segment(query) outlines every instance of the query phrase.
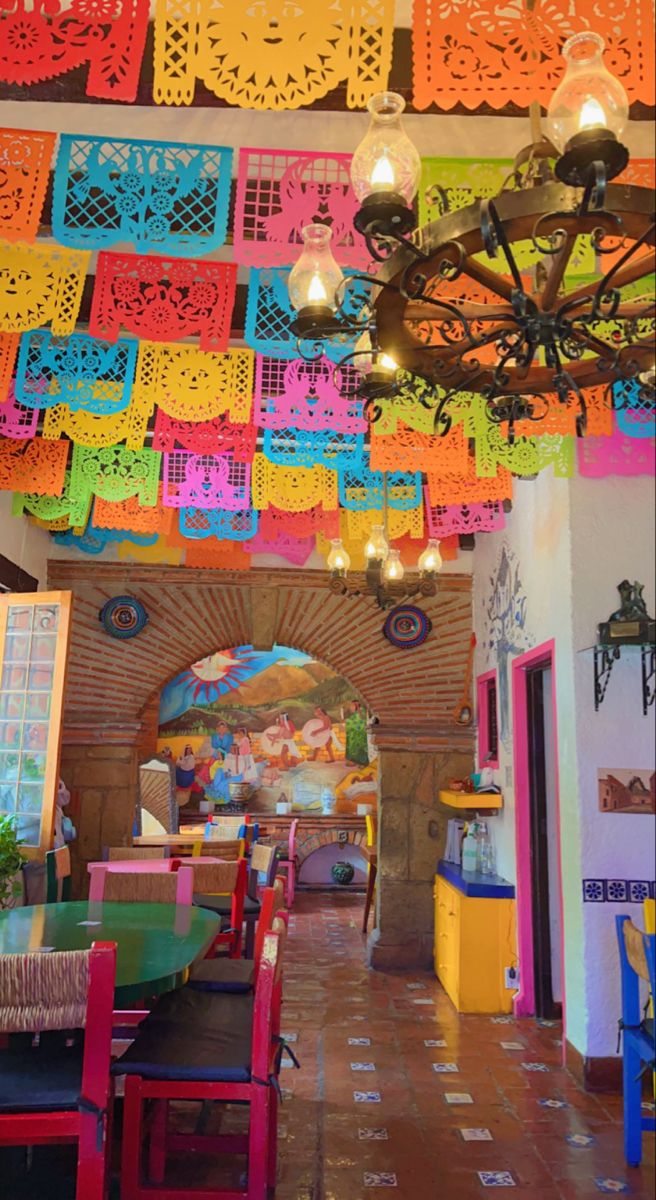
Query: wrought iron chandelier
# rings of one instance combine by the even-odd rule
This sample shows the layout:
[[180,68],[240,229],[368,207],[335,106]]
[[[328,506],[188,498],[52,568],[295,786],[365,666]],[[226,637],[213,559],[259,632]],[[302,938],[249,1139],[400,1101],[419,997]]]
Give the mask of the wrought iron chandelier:
[[[628,118],[627,93],[603,64],[603,38],[584,32],[569,39],[562,50],[568,67],[548,109],[549,134],[521,152],[504,189],[496,199],[476,202],[418,228],[412,205],[418,186],[421,160],[402,126],[403,98],[386,92],[370,100],[371,125],[352,158],[351,179],[361,206],[353,223],[365,239],[376,271],[344,277],[330,250],[330,227],[314,223],[304,229],[304,248],[289,277],[290,300],[297,314],[292,326],[303,358],[319,357],[324,343],[359,339],[353,352],[344,355],[336,370],[350,362],[359,368],[365,415],[374,423],[410,379],[416,386],[415,401],[434,412],[434,433],[444,435],[452,428],[453,407],[469,395],[482,396],[488,421],[501,427],[512,444],[517,421],[534,421],[536,435],[553,405],[575,410],[577,435],[586,434],[586,391],[603,384],[608,405],[617,410],[628,405],[653,411],[655,391],[654,295],[647,282],[655,269],[655,197],[652,189],[611,182],[626,168],[630,155],[621,140]],[[611,265],[591,282],[568,289],[566,272],[578,236],[588,236],[596,255],[612,254]],[[518,266],[517,244],[528,239],[541,257],[531,282]],[[369,298],[353,303],[354,288],[369,290]],[[502,259],[503,271],[494,270],[489,261]]]

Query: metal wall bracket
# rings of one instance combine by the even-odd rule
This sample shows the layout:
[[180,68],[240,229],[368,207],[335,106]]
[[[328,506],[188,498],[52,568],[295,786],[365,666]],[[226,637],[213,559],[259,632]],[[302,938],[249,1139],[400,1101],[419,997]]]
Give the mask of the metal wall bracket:
[[620,646],[610,647],[597,644],[594,648],[594,693],[595,711],[598,711],[605,696],[614,663],[620,656]]
[[641,647],[642,693],[643,715],[647,716],[649,707],[653,704],[656,697],[656,646],[643,644]]

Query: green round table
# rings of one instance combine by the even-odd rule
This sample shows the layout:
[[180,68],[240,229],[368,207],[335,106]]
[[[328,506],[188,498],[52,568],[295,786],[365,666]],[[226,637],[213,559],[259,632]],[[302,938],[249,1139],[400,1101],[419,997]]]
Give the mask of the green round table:
[[117,943],[117,961],[115,998],[119,1006],[174,989],[184,984],[186,969],[206,953],[220,927],[220,920],[212,912],[191,906],[150,903],[72,902],[66,902],[22,907],[0,913],[0,953],[88,949],[94,941],[109,941]]

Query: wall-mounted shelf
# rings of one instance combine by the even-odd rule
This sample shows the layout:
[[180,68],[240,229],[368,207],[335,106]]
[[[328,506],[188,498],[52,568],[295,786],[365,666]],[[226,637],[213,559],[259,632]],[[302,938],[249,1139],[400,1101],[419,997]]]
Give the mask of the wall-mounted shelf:
[[500,810],[503,806],[503,796],[498,793],[474,792],[470,793],[445,790],[440,790],[437,795],[441,803],[454,809],[475,811],[490,810]]
[[639,651],[641,660],[642,704],[643,715],[647,715],[649,707],[654,703],[656,692],[655,684],[656,672],[656,644],[648,642],[639,643],[618,641],[613,643],[598,643],[591,647],[584,648],[581,653],[592,651],[594,664],[594,701],[595,711],[598,711],[604,699],[614,664],[620,658],[623,651],[631,657],[631,651]]

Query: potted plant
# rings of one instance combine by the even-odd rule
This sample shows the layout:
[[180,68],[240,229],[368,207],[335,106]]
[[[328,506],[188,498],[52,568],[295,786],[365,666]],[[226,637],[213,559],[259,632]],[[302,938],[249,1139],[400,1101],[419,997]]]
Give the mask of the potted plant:
[[12,815],[0,816],[0,910],[11,907],[22,894],[23,888],[21,870],[24,860],[19,848],[21,843],[16,831],[15,819]]

